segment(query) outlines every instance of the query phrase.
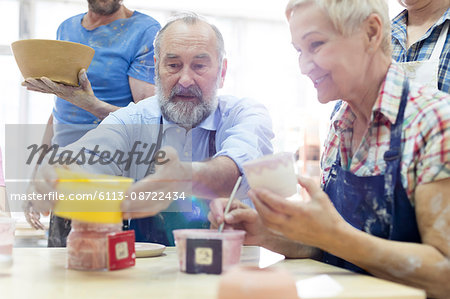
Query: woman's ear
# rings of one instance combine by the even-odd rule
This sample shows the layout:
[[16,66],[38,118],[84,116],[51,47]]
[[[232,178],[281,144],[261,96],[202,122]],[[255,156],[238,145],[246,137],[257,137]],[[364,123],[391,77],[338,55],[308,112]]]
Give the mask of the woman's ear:
[[364,26],[365,32],[367,39],[367,50],[371,52],[379,48],[382,41],[383,35],[383,25],[380,17],[376,14],[372,14],[365,20],[365,24]]

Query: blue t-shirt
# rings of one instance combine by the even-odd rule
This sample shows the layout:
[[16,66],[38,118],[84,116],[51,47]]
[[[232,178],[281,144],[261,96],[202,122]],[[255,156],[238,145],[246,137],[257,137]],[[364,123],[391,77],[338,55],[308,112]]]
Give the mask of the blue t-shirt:
[[[153,41],[161,26],[157,21],[149,16],[135,11],[130,18],[120,19],[106,25],[100,26],[92,30],[88,30],[81,25],[85,13],[74,16],[63,22],[59,27],[57,33],[57,39],[85,44],[95,49],[95,54],[87,72],[88,78],[91,83],[95,96],[99,99],[115,106],[124,107],[133,101],[128,76],[154,84],[154,57]],[[60,124],[90,124],[90,128],[97,125],[101,120],[92,114],[60,98],[56,98],[53,113],[55,125],[53,143],[63,146],[75,141],[85,133],[81,126],[57,125]]]

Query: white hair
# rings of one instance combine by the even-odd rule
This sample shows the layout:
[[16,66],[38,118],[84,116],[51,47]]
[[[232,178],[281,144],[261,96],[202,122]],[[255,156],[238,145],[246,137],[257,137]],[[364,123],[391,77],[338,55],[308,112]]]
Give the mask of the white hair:
[[343,35],[348,36],[355,32],[368,17],[372,14],[376,14],[381,18],[383,29],[383,35],[381,45],[383,52],[390,56],[391,54],[391,29],[387,3],[386,0],[290,0],[287,5],[285,12],[288,20],[290,19],[295,9],[297,9],[301,4],[308,3],[314,3],[324,10],[331,20],[336,30]]
[[[219,64],[221,64],[225,56],[225,51],[224,40],[222,35],[220,31],[215,25],[210,23],[204,18],[192,12],[185,12],[177,14],[170,19],[164,27],[160,29],[155,38],[154,43],[154,54],[157,62],[161,61],[160,60],[161,48],[161,41],[168,27],[169,27],[176,22],[182,22],[189,25],[194,25],[200,22],[208,24],[214,32],[216,36],[216,42],[218,58]],[[158,68],[158,65],[154,66]]]

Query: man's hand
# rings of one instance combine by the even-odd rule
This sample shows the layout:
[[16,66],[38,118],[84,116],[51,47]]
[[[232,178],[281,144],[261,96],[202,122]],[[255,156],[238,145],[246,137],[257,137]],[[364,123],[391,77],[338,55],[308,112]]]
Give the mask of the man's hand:
[[94,107],[100,103],[101,101],[96,98],[94,94],[90,83],[87,77],[85,69],[81,69],[78,75],[80,86],[76,87],[70,86],[63,84],[57,83],[52,81],[46,77],[41,77],[40,79],[26,78],[22,85],[28,88],[26,89],[43,93],[53,94],[83,109],[88,111],[92,111]]
[[[57,179],[57,175],[54,167],[49,165],[43,164],[37,170],[27,191],[29,193],[44,194],[48,194],[56,191]],[[32,213],[28,216],[31,216],[30,221],[35,221],[36,218],[39,219],[39,217],[36,217],[36,213],[49,214],[55,203],[55,201],[51,200],[33,200],[29,202],[31,207],[25,207],[27,212]],[[39,228],[39,224],[36,224]],[[34,227],[32,223],[30,224]]]
[[[168,161],[163,164],[156,166],[155,173],[147,176],[130,187],[127,192],[127,198],[122,204],[123,217],[126,219],[131,218],[139,218],[152,216],[168,208],[172,201],[167,199],[161,200],[132,200],[132,198],[139,198],[139,193],[148,192],[161,193],[165,195],[173,192],[184,193],[186,197],[192,195],[192,170],[191,163],[181,162],[178,157],[177,152],[172,147],[164,147],[159,151],[166,154],[160,161]],[[131,193],[135,193],[132,197]]]
[[[27,221],[31,226],[32,227],[37,230],[45,230],[45,226],[40,222],[40,213],[35,211],[33,208],[32,204],[29,202],[27,202],[23,205],[24,215]],[[46,215],[48,215],[47,212]]]

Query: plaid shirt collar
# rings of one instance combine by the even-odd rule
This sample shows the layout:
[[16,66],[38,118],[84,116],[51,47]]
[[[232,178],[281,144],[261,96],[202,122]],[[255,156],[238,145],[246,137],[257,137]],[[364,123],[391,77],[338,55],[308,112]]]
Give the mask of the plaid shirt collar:
[[[385,79],[381,86],[378,98],[377,98],[372,109],[371,124],[376,117],[386,117],[393,125],[396,121],[403,88],[403,83],[405,79],[405,75],[402,69],[394,62],[392,62]],[[343,102],[342,106],[332,119],[332,121],[335,131],[341,133],[353,127],[353,123],[356,118],[349,105],[345,102]]]
[[[398,40],[406,50],[407,30],[407,24],[408,11],[405,9],[398,15],[392,20],[392,36]],[[431,35],[435,28],[442,25],[445,21],[450,20],[450,7],[433,26],[421,37],[419,41],[427,39]]]

